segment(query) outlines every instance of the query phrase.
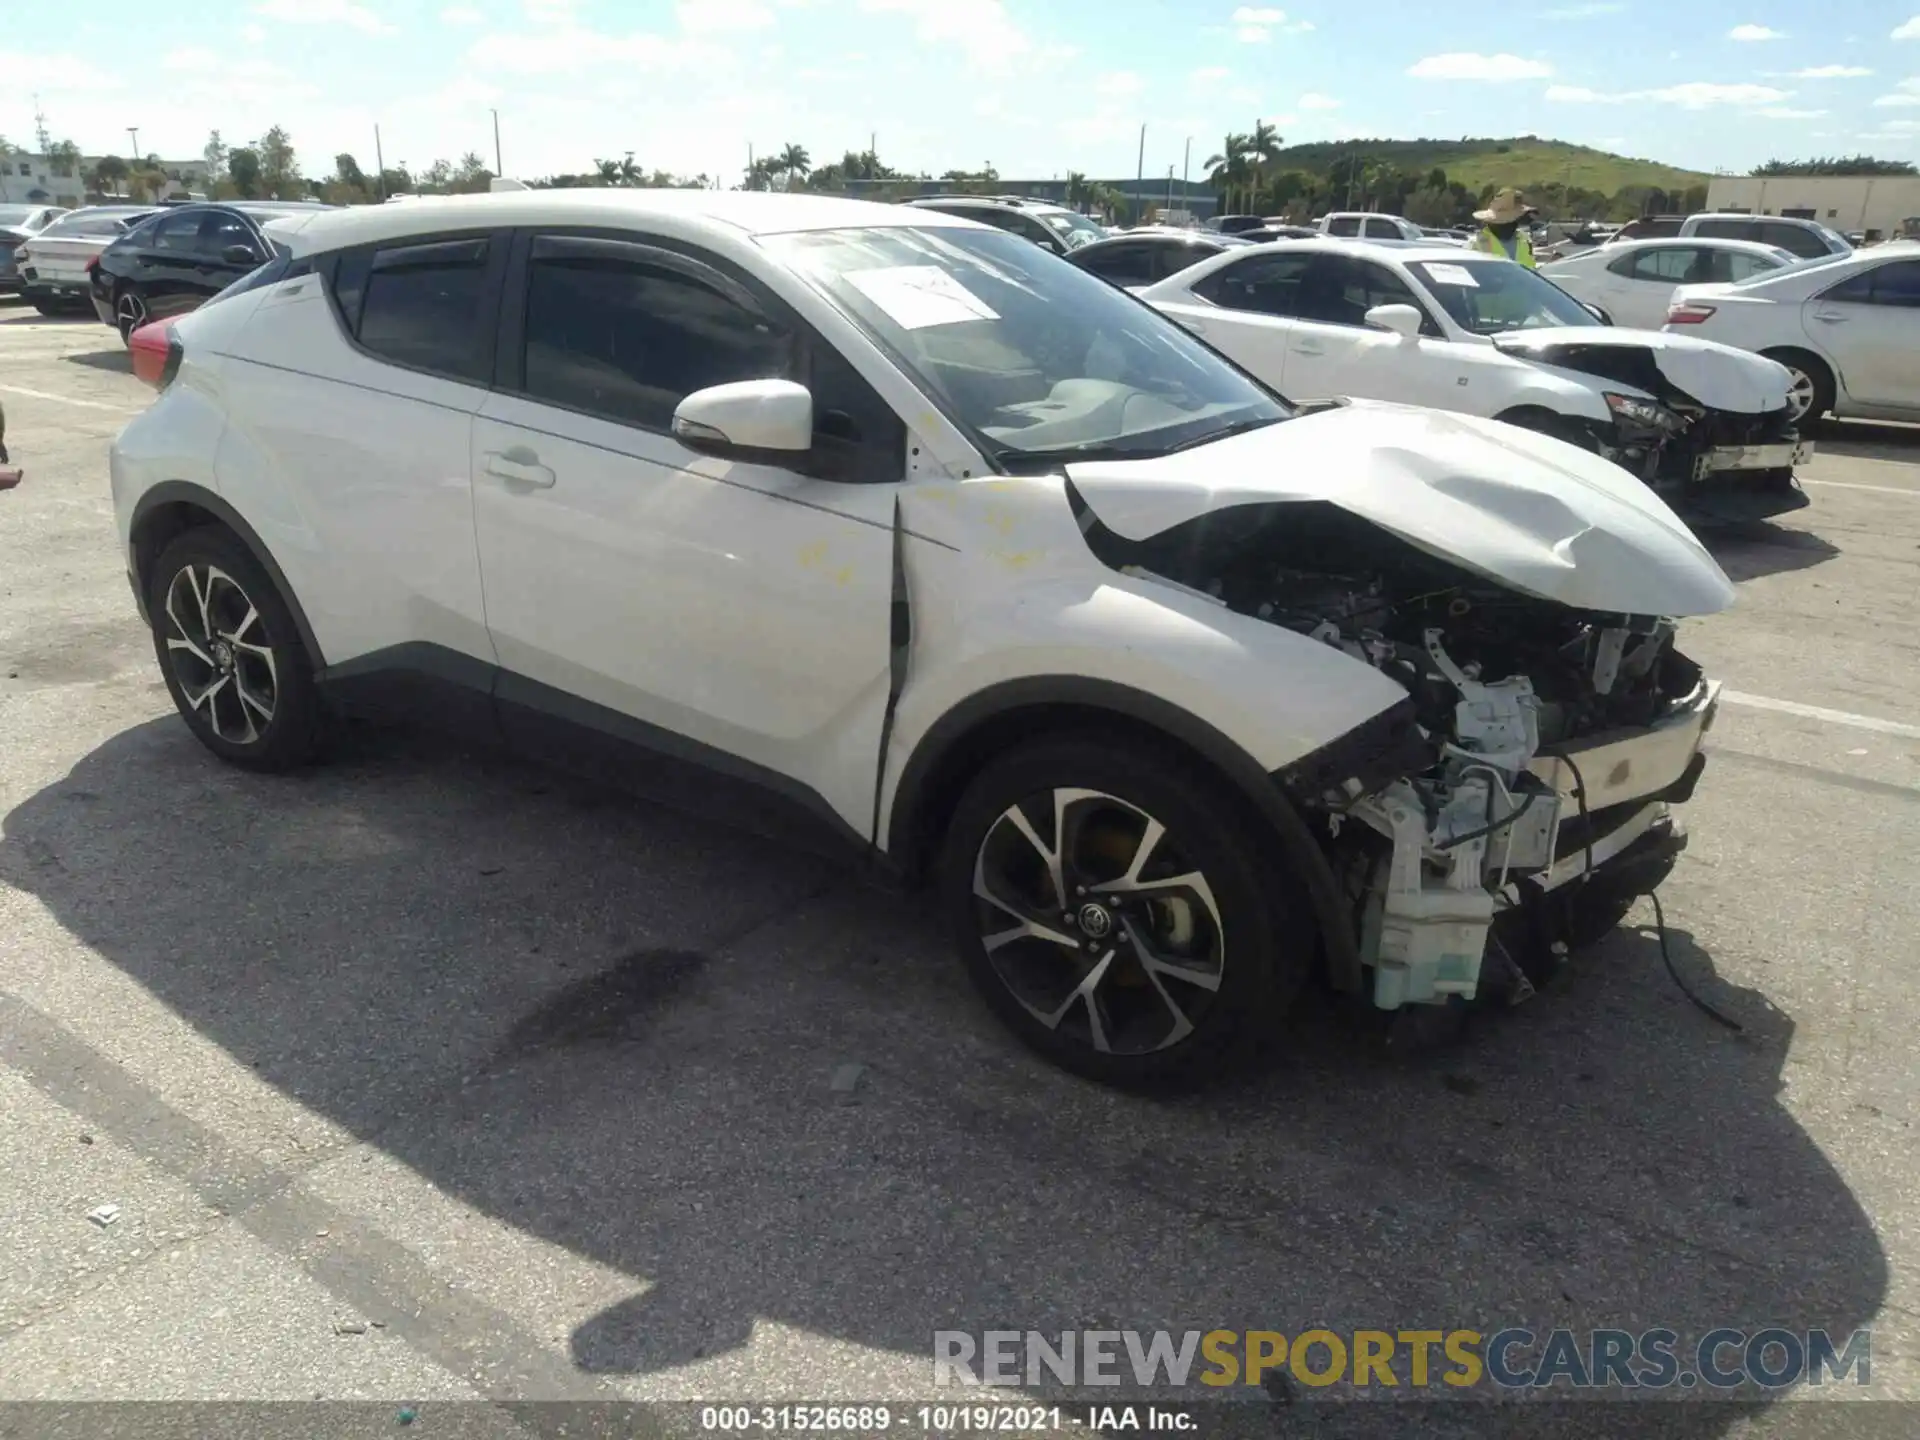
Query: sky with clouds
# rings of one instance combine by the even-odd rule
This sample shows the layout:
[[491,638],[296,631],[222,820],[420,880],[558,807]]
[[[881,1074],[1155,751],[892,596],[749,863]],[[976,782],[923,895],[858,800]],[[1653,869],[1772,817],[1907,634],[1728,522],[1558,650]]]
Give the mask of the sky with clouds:
[[748,155],[798,140],[821,162],[876,140],[889,164],[933,171],[992,163],[1004,175],[1133,174],[1144,123],[1148,174],[1190,164],[1196,178],[1224,133],[1266,118],[1289,140],[1538,133],[1702,169],[1744,169],[1766,158],[1866,151],[1890,158],[1920,158],[1920,0],[1666,0],[1542,0],[1538,3],[1289,0],[1288,7],[1192,0],[218,0],[183,7],[138,0],[90,0],[81,6],[17,3],[0,35],[0,136],[32,147],[36,92],[54,138],[72,138],[85,152],[126,151],[135,125],[141,150],[173,159],[197,155],[214,127],[233,145],[285,125],[308,173],[325,173],[343,149],[371,168],[377,122],[388,164],[493,152],[492,109],[498,109],[506,173],[525,176],[572,170],[630,151],[643,166],[738,177]]

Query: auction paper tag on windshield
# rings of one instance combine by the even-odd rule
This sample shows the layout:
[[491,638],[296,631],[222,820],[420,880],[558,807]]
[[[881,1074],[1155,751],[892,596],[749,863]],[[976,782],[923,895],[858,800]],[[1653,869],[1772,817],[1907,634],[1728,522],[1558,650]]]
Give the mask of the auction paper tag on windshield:
[[1429,263],[1425,268],[1430,279],[1436,284],[1454,285],[1466,288],[1478,288],[1478,282],[1468,269],[1460,265],[1444,263]]
[[1000,318],[997,313],[969,291],[946,270],[932,264],[875,268],[848,272],[845,277],[896,323],[909,330],[939,325]]

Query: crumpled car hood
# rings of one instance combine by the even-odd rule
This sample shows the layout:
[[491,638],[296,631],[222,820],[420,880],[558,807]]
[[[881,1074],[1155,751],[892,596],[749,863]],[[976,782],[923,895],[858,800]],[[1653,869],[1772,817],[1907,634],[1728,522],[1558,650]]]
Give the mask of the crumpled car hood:
[[1775,361],[1734,347],[1688,335],[1605,326],[1588,327],[1554,327],[1507,332],[1494,337],[1494,345],[1505,354],[1575,370],[1582,368],[1563,357],[1569,350],[1635,348],[1650,351],[1654,365],[1667,380],[1706,407],[1752,415],[1786,407],[1792,375]]
[[1099,522],[1125,539],[1141,541],[1215,510],[1260,503],[1322,501],[1349,511],[1418,547],[1523,594],[1595,611],[1682,616],[1716,613],[1733,603],[1734,586],[1685,525],[1643,482],[1611,463],[1565,442],[1497,421],[1400,405],[1358,401],[1152,460],[1070,462],[1067,477]]

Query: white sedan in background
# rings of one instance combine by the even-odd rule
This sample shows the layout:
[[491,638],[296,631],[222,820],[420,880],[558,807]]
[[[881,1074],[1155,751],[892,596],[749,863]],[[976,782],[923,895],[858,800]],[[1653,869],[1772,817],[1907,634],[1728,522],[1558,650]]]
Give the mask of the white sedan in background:
[[1582,302],[1600,307],[1615,324],[1652,329],[1663,327],[1673,291],[1682,284],[1737,283],[1799,262],[1799,257],[1779,247],[1746,241],[1675,237],[1626,242],[1594,248],[1541,266],[1539,272]]
[[1839,417],[1908,421],[1920,419],[1920,241],[1896,241],[1822,261],[1814,261],[1737,284],[1683,286],[1675,292],[1667,318],[1667,332],[1696,335],[1757,352],[1784,364],[1793,374],[1792,398],[1797,421],[1832,413]]
[[1295,401],[1351,398],[1406,403],[1508,421],[1592,450],[1643,477],[1672,504],[1736,506],[1743,516],[1774,515],[1807,504],[1791,472],[1810,452],[1792,427],[1788,371],[1771,361],[1689,336],[1613,327],[1536,272],[1506,259],[1448,248],[1327,240],[1293,240],[1226,251],[1136,293]]

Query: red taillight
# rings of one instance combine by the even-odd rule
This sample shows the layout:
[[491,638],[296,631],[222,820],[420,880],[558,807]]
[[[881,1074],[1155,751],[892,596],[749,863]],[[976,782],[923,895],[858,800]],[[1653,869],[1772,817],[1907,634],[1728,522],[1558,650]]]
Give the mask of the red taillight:
[[84,271],[90,274],[96,267],[101,257],[100,253],[97,253],[87,259],[83,267]]
[[1715,307],[1695,302],[1676,302],[1670,306],[1666,319],[1669,325],[1699,324],[1710,318],[1715,312]]
[[149,323],[133,331],[128,342],[134,375],[158,390],[164,390],[177,373],[182,355],[182,348],[173,328],[173,322],[169,320]]

